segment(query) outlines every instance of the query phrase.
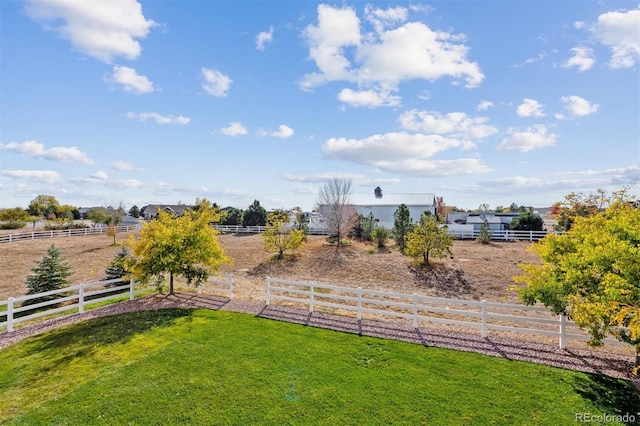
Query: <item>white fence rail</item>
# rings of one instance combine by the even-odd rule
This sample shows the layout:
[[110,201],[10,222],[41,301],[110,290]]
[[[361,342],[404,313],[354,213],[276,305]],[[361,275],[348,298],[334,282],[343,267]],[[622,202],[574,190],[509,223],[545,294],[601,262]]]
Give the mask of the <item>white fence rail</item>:
[[[28,295],[15,298],[11,297],[6,300],[0,301],[0,328],[5,328],[7,332],[13,332],[15,324],[53,314],[75,310],[79,313],[83,313],[87,304],[94,304],[122,297],[127,295],[131,301],[135,297],[134,281],[124,282],[120,279],[114,279],[77,285],[32,295]],[[58,296],[52,299],[38,303],[26,304],[24,302],[35,299],[50,297],[51,296]],[[29,314],[23,314],[31,311],[36,311]]]
[[[265,232],[266,228],[265,226],[253,226],[231,225],[215,225],[214,228],[220,232],[237,233],[261,233]],[[306,234],[311,235],[325,235],[329,232],[325,229],[315,228],[311,228],[306,231]]]
[[[21,241],[40,239],[47,239],[61,237],[83,236],[92,235],[98,235],[105,234],[107,227],[89,227],[87,228],[79,228],[59,230],[50,230],[36,231],[4,235],[0,235],[0,243],[9,243]],[[128,232],[140,229],[141,225],[119,225],[116,227],[118,232]]]
[[[58,313],[83,313],[88,305],[93,305],[97,303],[127,296],[132,301],[137,293],[151,289],[152,287],[140,288],[136,290],[134,281],[126,282],[119,278],[82,284],[32,295],[21,296],[0,301],[0,330],[4,328],[8,332],[13,332],[15,324]],[[232,299],[234,284],[232,274],[228,274],[221,279],[211,279],[197,288],[198,295],[204,292],[222,293]],[[24,302],[35,299],[46,298],[51,296],[57,296],[52,299],[38,303],[26,304]]]
[[[395,317],[411,320],[415,329],[420,322],[448,324],[473,328],[481,330],[482,337],[487,337],[490,330],[531,334],[556,337],[560,348],[565,348],[567,339],[588,340],[589,336],[582,332],[576,324],[566,319],[564,315],[554,316],[544,307],[497,303],[482,301],[451,299],[418,295],[335,286],[309,282],[298,282],[268,277],[266,288],[266,304],[270,305],[273,301],[281,301],[308,306],[310,312],[317,308],[327,308],[354,313],[359,321],[365,314],[386,317]],[[614,339],[604,339],[608,343],[620,343]]]
[[222,293],[226,295],[231,299],[233,296],[234,282],[232,274],[228,274],[223,277],[223,279],[210,279],[205,283],[201,284],[197,289],[197,294],[202,294],[203,291],[207,292]]
[[[547,235],[551,233],[559,234],[558,232],[536,231],[503,230],[501,231],[491,231],[491,240],[516,241],[537,241],[542,239]],[[480,231],[478,230],[458,230],[448,229],[448,234],[459,239],[477,239]]]

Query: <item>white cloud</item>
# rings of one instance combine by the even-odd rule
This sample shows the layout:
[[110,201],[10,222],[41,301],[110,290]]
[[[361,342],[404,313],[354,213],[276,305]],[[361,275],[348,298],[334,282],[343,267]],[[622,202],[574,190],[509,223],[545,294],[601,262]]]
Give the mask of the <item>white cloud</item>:
[[408,9],[401,7],[396,7],[384,9],[375,8],[371,5],[367,5],[365,8],[365,18],[374,26],[376,33],[381,33],[387,28],[406,21],[408,17]]
[[565,68],[578,67],[578,72],[582,72],[591,69],[595,62],[593,49],[586,47],[575,47],[570,50],[574,55],[565,62],[561,67]]
[[498,150],[512,150],[524,152],[527,152],[531,150],[555,145],[558,135],[548,132],[546,126],[542,125],[534,125],[534,126],[527,128],[523,131],[513,128],[508,129],[509,137],[505,138],[496,148]]
[[387,92],[378,92],[370,90],[355,91],[345,87],[338,95],[338,99],[342,102],[355,107],[370,107],[393,106],[399,106],[401,98],[398,96],[394,96]]
[[579,117],[588,115],[596,112],[599,108],[599,104],[592,103],[585,99],[581,97],[577,96],[567,96],[561,98],[561,102],[563,103],[566,110],[569,111],[572,116]]
[[475,158],[460,158],[462,159],[448,160],[411,159],[395,162],[382,162],[377,166],[385,172],[416,176],[446,176],[475,174],[491,172],[493,170],[480,160]]
[[585,26],[585,22],[581,21],[575,21],[573,25],[574,28],[579,30],[584,28]]
[[433,112],[421,111],[413,109],[405,112],[400,116],[399,120],[402,128],[409,130],[425,133],[430,133],[446,135],[453,137],[457,137],[477,139],[482,139],[497,133],[498,129],[496,127],[486,124],[489,119],[485,117],[468,117],[464,112],[454,112],[443,115],[437,112]]
[[599,16],[597,21],[591,28],[592,33],[601,44],[610,48],[612,52],[612,56],[609,62],[610,68],[629,68],[634,66],[640,59],[640,7],[627,11],[618,11],[605,13]]
[[379,170],[397,174],[420,175],[428,176],[479,173],[491,170],[478,159],[463,158],[454,160],[430,160],[434,155],[453,148],[465,149],[467,142],[438,135],[410,134],[405,132],[393,133],[379,134],[362,139],[332,138],[326,141],[322,147],[323,154],[330,158],[357,163],[376,166]]
[[544,116],[541,105],[537,100],[529,99],[525,98],[522,104],[517,107],[517,112],[518,116],[523,117],[540,117]]
[[307,74],[302,83],[302,88],[309,88],[329,81],[350,80],[350,63],[343,54],[345,47],[358,45],[361,39],[360,28],[360,21],[353,9],[348,7],[338,9],[321,3],[317,8],[318,16],[318,26],[310,25],[305,28],[303,35],[309,47],[309,57],[314,60],[321,73]]
[[230,122],[228,126],[220,129],[220,132],[224,134],[230,136],[245,135],[249,132],[247,130],[241,123],[237,122]]
[[116,57],[122,57],[131,60],[138,58],[142,49],[138,39],[144,38],[155,24],[152,20],[146,19],[142,13],[142,6],[135,0],[93,0],[89,1],[81,0],[28,0],[26,10],[28,15],[48,30],[52,30],[64,38],[69,40],[76,49],[109,64]]
[[85,152],[80,151],[77,147],[56,147],[45,149],[44,145],[36,141],[26,141],[21,143],[13,142],[6,144],[0,144],[0,150],[8,150],[35,158],[44,158],[53,161],[67,163],[78,163],[88,165],[93,165],[94,163]]
[[[467,87],[476,87],[485,79],[477,63],[469,62],[467,56],[469,49],[463,44],[464,36],[445,31],[434,31],[421,22],[408,22],[394,29],[385,29],[389,26],[396,25],[405,19],[404,8],[395,8],[384,10],[368,7],[366,17],[373,22],[379,32],[362,34],[360,20],[352,7],[334,8],[327,5],[318,5],[318,25],[310,25],[305,28],[303,35],[309,48],[309,57],[315,62],[319,72],[306,74],[299,86],[305,90],[332,81],[347,81],[357,83],[359,87],[367,89],[371,88],[395,90],[400,82],[415,79],[423,79],[431,81],[447,76],[464,81]],[[353,47],[352,59],[347,58],[347,49]]]
[[110,165],[110,167],[116,170],[121,171],[129,171],[133,170],[133,166],[132,165],[128,163],[123,161],[117,160],[118,161],[113,161]]
[[114,66],[112,74],[109,81],[116,83],[122,86],[123,90],[136,94],[145,94],[154,92],[154,87],[152,82],[145,76],[137,74],[135,69],[123,66]]
[[279,137],[277,138],[285,139],[290,137],[294,134],[294,130],[288,126],[283,124],[282,124],[278,127],[278,131],[276,131],[269,133],[270,136]]
[[181,115],[177,116],[169,115],[162,115],[158,113],[154,112],[145,112],[136,114],[136,113],[129,112],[125,115],[129,118],[136,119],[139,121],[144,122],[150,119],[154,121],[158,124],[175,124],[184,125],[188,124],[191,120],[190,118]]
[[1,173],[5,176],[13,178],[32,180],[50,184],[62,182],[62,178],[58,173],[54,171],[40,170],[3,170]]
[[[326,172],[328,173],[308,174],[300,175],[286,174],[282,176],[285,180],[295,182],[323,184],[330,179],[334,178],[352,180],[354,184],[361,185],[387,185],[396,184],[402,181],[398,178],[371,178],[363,174],[346,173],[338,172]],[[312,187],[316,189],[308,193],[315,193],[319,189],[316,187]],[[306,186],[298,188],[313,188],[310,186]]]
[[216,70],[206,68],[202,68],[202,76],[205,81],[202,85],[202,88],[209,94],[216,97],[226,97],[231,84],[233,81],[227,76]]
[[478,104],[477,109],[479,111],[485,111],[492,107],[494,107],[494,103],[486,100],[483,100]]
[[270,27],[268,32],[260,32],[256,37],[256,49],[262,51],[264,50],[265,43],[271,42],[273,38],[274,28],[275,27],[271,26]]
[[101,180],[106,180],[109,178],[107,173],[101,170],[89,175],[93,178]]

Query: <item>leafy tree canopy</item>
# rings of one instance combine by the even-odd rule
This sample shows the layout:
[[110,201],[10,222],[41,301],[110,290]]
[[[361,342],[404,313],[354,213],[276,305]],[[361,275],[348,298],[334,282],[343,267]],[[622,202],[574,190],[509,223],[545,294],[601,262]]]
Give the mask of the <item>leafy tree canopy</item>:
[[532,231],[543,231],[544,220],[538,215],[531,211],[526,211],[520,213],[518,217],[514,218],[510,224],[509,229],[513,230]]
[[276,210],[269,214],[266,230],[262,235],[265,252],[278,252],[278,259],[282,258],[286,250],[296,250],[303,247],[305,240],[305,235],[302,229],[295,230],[288,226],[288,216],[283,210]]
[[152,279],[162,280],[165,274],[169,274],[170,280],[169,286],[170,294],[174,293],[173,276],[181,276],[186,278],[188,284],[193,283],[197,286],[208,279],[210,274],[218,272],[219,268],[229,260],[225,254],[216,237],[217,233],[209,224],[219,222],[220,214],[217,209],[201,207],[197,211],[187,210],[182,216],[176,217],[164,211],[160,211],[156,220],[146,224],[140,232],[139,240],[130,242],[136,262],[133,268],[134,276],[141,282],[148,282]]
[[50,195],[39,195],[30,202],[28,207],[28,211],[30,215],[40,217],[46,217],[52,214],[55,214],[56,210],[59,205],[59,203],[55,197]]
[[576,217],[568,233],[560,235],[550,234],[539,243],[530,247],[541,259],[543,264],[521,264],[524,274],[513,279],[528,286],[518,289],[522,300],[528,304],[533,304],[538,301],[551,309],[555,314],[566,313],[580,326],[589,329],[591,336],[590,344],[596,346],[601,345],[605,336],[611,334],[635,347],[640,352],[640,261],[640,209],[620,197],[604,210],[589,217]]
[[447,228],[439,226],[435,217],[428,215],[423,215],[420,222],[414,228],[405,238],[405,253],[410,256],[422,259],[424,266],[429,265],[429,257],[435,257],[440,258],[453,255],[451,251],[452,241],[451,237],[447,233]]

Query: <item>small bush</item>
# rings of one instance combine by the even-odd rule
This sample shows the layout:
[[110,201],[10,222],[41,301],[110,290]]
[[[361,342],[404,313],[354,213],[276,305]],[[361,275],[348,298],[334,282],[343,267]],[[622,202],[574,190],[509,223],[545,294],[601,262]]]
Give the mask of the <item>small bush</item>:
[[371,234],[372,238],[376,243],[378,248],[383,248],[385,245],[389,237],[389,232],[386,228],[376,227],[372,232]]
[[25,222],[19,221],[5,221],[7,222],[0,223],[0,229],[19,229],[23,228],[26,224]]
[[492,233],[489,226],[487,222],[486,221],[481,224],[478,235],[477,240],[479,242],[483,244],[489,244],[491,241],[492,237]]

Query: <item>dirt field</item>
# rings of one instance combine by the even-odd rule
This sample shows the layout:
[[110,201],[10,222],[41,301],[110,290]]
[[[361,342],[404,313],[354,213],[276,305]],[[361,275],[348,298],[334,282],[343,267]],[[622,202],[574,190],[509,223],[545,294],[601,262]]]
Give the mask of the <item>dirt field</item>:
[[[518,302],[517,292],[508,289],[514,284],[512,277],[520,273],[519,262],[535,262],[536,258],[525,249],[531,244],[527,242],[499,242],[483,245],[473,241],[454,241],[452,259],[434,259],[432,270],[421,270],[411,267],[410,259],[402,255],[392,246],[379,252],[373,245],[357,242],[336,252],[335,247],[325,245],[325,237],[310,237],[304,249],[282,261],[271,261],[272,255],[262,250],[262,238],[258,235],[238,235],[219,235],[221,244],[233,261],[222,269],[221,273],[233,273],[235,283],[234,298],[252,301],[264,300],[265,278],[269,276],[286,279],[377,289],[468,299],[482,299],[501,302]],[[53,242],[61,251],[62,255],[72,266],[74,273],[71,278],[73,283],[92,282],[103,278],[105,267],[122,247],[113,247],[111,238],[104,236],[81,236],[20,242],[0,245],[0,268],[2,275],[0,286],[0,300],[22,295],[26,292],[25,279]],[[120,233],[117,240],[123,244],[128,235]]]

